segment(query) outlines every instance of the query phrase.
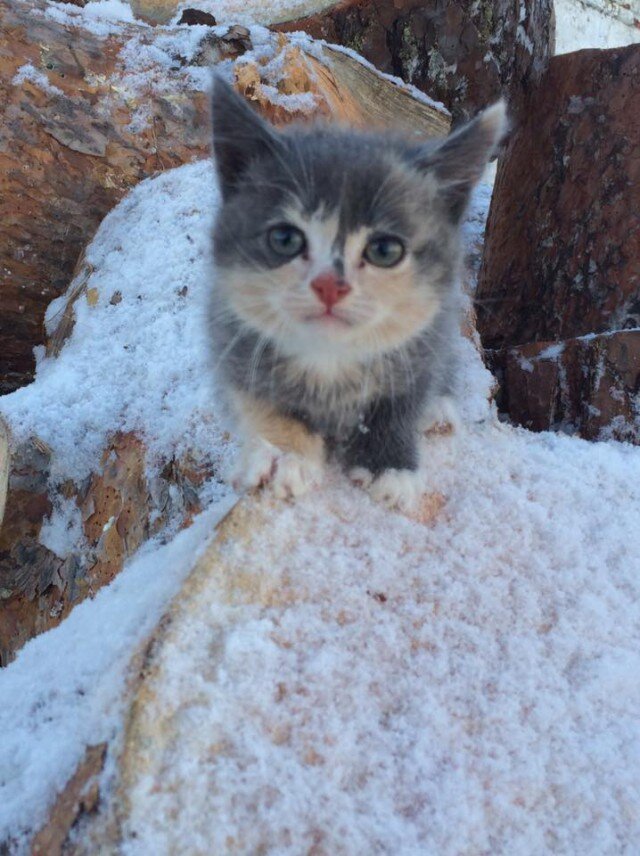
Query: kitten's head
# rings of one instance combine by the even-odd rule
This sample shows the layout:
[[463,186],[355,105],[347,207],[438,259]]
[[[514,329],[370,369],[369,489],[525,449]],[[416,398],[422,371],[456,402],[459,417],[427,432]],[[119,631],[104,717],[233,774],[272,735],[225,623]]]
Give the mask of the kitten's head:
[[308,362],[369,356],[398,347],[431,323],[456,278],[459,254],[459,225],[472,189],[505,131],[505,108],[501,102],[443,141],[416,144],[387,136],[325,126],[293,127],[281,132],[268,125],[226,84],[216,79],[213,101],[214,154],[223,198],[214,235],[216,268],[225,306],[250,327],[274,341],[281,352]]

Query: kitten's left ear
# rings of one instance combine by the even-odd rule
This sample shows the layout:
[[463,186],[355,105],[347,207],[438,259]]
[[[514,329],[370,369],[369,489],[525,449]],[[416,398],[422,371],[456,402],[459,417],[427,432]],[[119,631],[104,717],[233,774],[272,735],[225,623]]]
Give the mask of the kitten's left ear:
[[280,148],[281,143],[277,132],[257,114],[235,90],[217,75],[214,79],[212,99],[213,147],[215,161],[223,197],[228,198],[236,187],[241,176],[251,162],[256,159]]
[[453,222],[459,222],[464,212],[473,187],[480,179],[488,162],[508,130],[508,124],[505,102],[501,100],[487,109],[471,121],[450,135],[436,148],[426,152],[417,159],[420,168],[433,174],[438,180],[440,191],[445,195]]

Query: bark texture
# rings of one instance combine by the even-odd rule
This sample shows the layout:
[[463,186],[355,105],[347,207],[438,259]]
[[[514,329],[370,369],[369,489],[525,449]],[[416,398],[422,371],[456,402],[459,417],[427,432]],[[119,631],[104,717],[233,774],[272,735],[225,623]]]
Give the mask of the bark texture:
[[[538,89],[531,96],[523,120],[516,129],[500,165],[487,228],[485,250],[478,290],[478,329],[502,382],[502,405],[517,423],[540,430],[560,425],[573,428],[589,438],[611,429],[614,436],[639,439],[640,341],[636,329],[640,327],[640,162],[637,156],[640,133],[640,45],[620,49],[583,51],[554,58]],[[548,349],[553,342],[567,343],[565,348]]]
[[343,0],[316,14],[277,25],[284,30],[303,30],[315,37],[350,47],[385,72],[392,73],[417,86],[452,111],[455,125],[504,94],[508,97],[513,115],[519,114],[527,90],[538,81],[553,52],[554,32],[553,6],[551,0],[525,0],[518,4],[504,0],[450,0]]

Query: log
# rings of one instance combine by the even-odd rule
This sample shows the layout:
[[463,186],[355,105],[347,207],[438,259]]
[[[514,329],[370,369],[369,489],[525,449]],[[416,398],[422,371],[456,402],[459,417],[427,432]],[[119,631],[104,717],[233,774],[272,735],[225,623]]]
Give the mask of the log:
[[81,815],[92,812],[97,806],[99,795],[97,779],[103,768],[107,747],[106,743],[87,747],[85,755],[74,774],[58,797],[52,809],[47,823],[34,838],[31,848],[31,856],[62,856],[63,848],[73,826]]
[[[180,799],[180,785],[167,785],[167,758],[173,753],[188,752],[193,763],[199,765],[203,759],[192,747],[183,750],[180,711],[189,709],[195,700],[188,688],[174,698],[175,704],[166,705],[164,691],[174,652],[180,647],[182,663],[198,659],[202,650],[211,650],[216,658],[215,645],[205,636],[194,647],[187,628],[202,621],[202,612],[232,603],[240,615],[244,609],[282,610],[283,614],[305,608],[309,595],[295,569],[284,586],[281,571],[289,562],[296,567],[295,546],[304,541],[318,550],[327,548],[327,508],[305,520],[302,530],[289,530],[288,536],[265,541],[265,535],[288,513],[287,506],[262,493],[242,499],[218,525],[215,540],[192,570],[182,588],[149,638],[133,653],[127,690],[128,711],[121,748],[117,757],[115,782],[101,801],[98,813],[84,819],[82,835],[62,851],[77,856],[99,852],[120,852],[125,836],[134,834],[150,793],[166,793]],[[424,526],[432,526],[441,515],[445,501],[439,493],[426,495],[415,519]],[[77,793],[76,782],[86,765],[83,761],[63,792],[39,838],[45,838],[51,825],[57,837],[61,830],[59,804],[68,805],[68,792]],[[339,597],[329,586],[326,592],[326,614],[333,615],[337,633],[345,622]],[[386,602],[386,593],[371,590],[365,595],[380,607]],[[330,509],[330,524],[345,530],[340,510]],[[190,843],[173,841],[169,849],[193,853]],[[160,812],[155,819],[161,835],[171,837]],[[214,621],[206,630],[216,637],[219,629]],[[220,747],[208,746],[205,750],[213,759]],[[405,550],[411,551],[410,536],[407,532]],[[189,639],[184,647],[180,640]],[[200,667],[194,664],[194,675]]]
[[640,173],[636,147],[640,134],[640,97],[636,81],[640,74],[640,44],[623,48],[583,51],[554,57],[539,87],[530,93],[526,117],[517,128],[500,163],[487,228],[484,257],[478,285],[478,329],[503,386],[499,405],[519,424],[537,430],[561,427],[590,439],[611,436],[640,443],[640,422],[634,402],[640,379],[640,345],[636,331],[640,325]]
[[[511,116],[519,116],[527,92],[539,80],[555,50],[555,20],[552,0],[523,0],[519,4],[506,0],[454,0],[444,3],[439,0],[294,0],[274,4],[252,0],[241,5],[242,13],[257,23],[286,32],[303,31],[314,37],[352,49],[383,71],[400,77],[444,104],[452,113],[455,124],[467,119],[503,94],[509,99]],[[185,10],[181,0],[129,0],[134,15],[152,24],[167,24],[179,10],[197,16],[198,10]],[[222,9],[218,19],[227,21],[229,10]]]
[[464,121],[503,94],[508,98],[512,118],[520,115],[526,93],[539,79],[553,53],[555,36],[552,0],[524,0],[519,5],[507,0],[491,0],[479,3],[474,0],[455,0],[445,3],[434,0],[341,0],[328,5],[319,1],[313,14],[308,3],[304,13],[292,13],[290,7],[278,12],[279,23],[275,26],[283,31],[303,30],[313,36],[346,46],[356,51],[383,71],[398,75],[444,104],[452,112],[454,124]]

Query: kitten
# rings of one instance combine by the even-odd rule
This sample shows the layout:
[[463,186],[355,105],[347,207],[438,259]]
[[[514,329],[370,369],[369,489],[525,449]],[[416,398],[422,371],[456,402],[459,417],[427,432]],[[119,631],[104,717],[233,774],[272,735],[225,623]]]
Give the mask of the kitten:
[[242,433],[243,447],[233,484],[246,489],[270,483],[277,497],[296,496],[320,481],[328,455],[338,460],[354,480],[367,488],[375,499],[409,509],[421,495],[418,442],[426,413],[437,414],[455,392],[454,338],[459,329],[457,282],[461,251],[460,224],[472,189],[505,131],[505,107],[500,102],[444,140],[422,143],[332,126],[290,127],[279,132],[265,122],[226,83],[216,79],[213,100],[213,146],[222,199],[214,233],[216,280],[211,317],[214,348]]

